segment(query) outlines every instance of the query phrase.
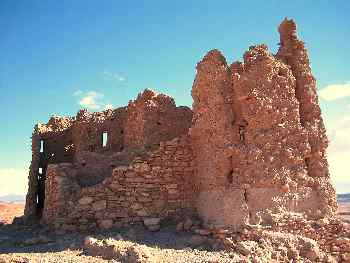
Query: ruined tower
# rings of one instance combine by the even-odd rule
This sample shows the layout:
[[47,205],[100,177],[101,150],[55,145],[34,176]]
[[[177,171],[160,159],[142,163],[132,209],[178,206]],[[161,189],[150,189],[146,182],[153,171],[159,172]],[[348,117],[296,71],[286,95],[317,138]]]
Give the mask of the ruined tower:
[[335,192],[330,182],[326,157],[327,139],[316,92],[316,82],[311,72],[307,52],[302,41],[298,39],[295,22],[285,19],[279,27],[280,47],[276,55],[271,54],[266,45],[251,46],[243,57],[243,62],[235,62],[230,65],[218,50],[211,50],[197,65],[197,73],[192,88],[193,108],[177,106],[171,97],[147,89],[125,107],[93,113],[81,109],[75,117],[52,117],[46,125],[40,124],[35,127],[32,139],[33,156],[30,171],[25,213],[25,218],[35,218],[55,227],[87,229],[98,227],[107,229],[113,226],[149,221],[156,222],[166,218],[176,219],[199,214],[205,225],[238,229],[247,224],[259,224],[270,225],[279,216],[290,213],[297,213],[310,218],[317,219],[334,215],[337,206]]
[[198,192],[197,207],[199,213],[208,224],[237,226],[247,224],[270,223],[272,214],[281,214],[285,212],[302,212],[308,216],[317,218],[334,214],[336,207],[335,193],[330,182],[325,152],[327,145],[327,140],[319,106],[318,105],[315,80],[311,73],[307,52],[302,41],[297,38],[295,22],[285,19],[280,26],[281,46],[276,56],[272,55],[265,45],[252,46],[243,56],[244,62],[236,62],[228,66],[224,57],[216,50],[210,51],[197,66],[197,74],[193,86],[193,124],[190,131],[196,166],[196,187]]

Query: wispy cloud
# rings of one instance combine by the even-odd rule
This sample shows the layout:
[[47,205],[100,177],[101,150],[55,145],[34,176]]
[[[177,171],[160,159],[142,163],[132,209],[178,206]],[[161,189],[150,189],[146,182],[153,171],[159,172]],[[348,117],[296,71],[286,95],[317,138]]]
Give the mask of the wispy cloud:
[[88,109],[96,110],[100,108],[101,108],[102,100],[104,96],[104,95],[95,91],[88,91],[79,101],[79,105]]
[[321,90],[320,91],[319,93],[321,98],[327,101],[333,101],[341,98],[350,97],[350,81],[347,82],[342,84],[332,84],[327,86]]
[[113,105],[109,102],[104,100],[104,94],[93,90],[85,92],[79,90],[75,92],[74,91],[73,96],[78,96],[78,100],[77,103],[82,107],[93,111],[102,110],[113,109]]
[[103,74],[107,77],[111,79],[116,80],[120,82],[122,82],[126,80],[126,78],[117,73],[113,73],[109,71],[104,71]]

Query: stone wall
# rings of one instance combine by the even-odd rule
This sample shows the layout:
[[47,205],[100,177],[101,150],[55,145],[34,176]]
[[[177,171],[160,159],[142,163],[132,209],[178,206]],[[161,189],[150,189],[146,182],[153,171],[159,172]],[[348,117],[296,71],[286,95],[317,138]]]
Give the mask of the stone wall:
[[70,147],[72,144],[71,128],[73,119],[71,118],[52,117],[46,125],[39,124],[35,126],[32,137],[32,158],[28,180],[28,190],[26,198],[25,215],[27,219],[33,219],[38,216],[40,217],[44,205],[45,193],[45,183],[47,168],[48,165],[52,163],[69,162],[73,162],[74,148]]
[[[33,156],[30,171],[25,216],[29,218],[34,215],[48,224],[69,227],[79,225],[83,229],[96,226],[107,228],[112,226],[140,222],[148,218],[175,218],[188,212],[193,214],[197,212],[207,226],[239,228],[247,224],[270,224],[274,214],[299,213],[307,217],[316,219],[333,216],[337,208],[335,191],[330,182],[326,154],[328,143],[317,97],[316,82],[311,72],[307,51],[303,43],[297,36],[295,23],[291,20],[284,20],[279,28],[281,42],[279,52],[275,55],[270,53],[266,45],[251,46],[243,56],[243,61],[228,64],[224,56],[217,50],[210,51],[197,65],[197,72],[192,91],[193,111],[187,107],[177,107],[172,98],[146,89],[125,107],[92,113],[82,109],[74,118],[53,117],[46,125],[36,125],[32,139]],[[102,139],[105,132],[108,138],[105,146]],[[44,141],[44,151],[40,152],[40,141]]]
[[125,129],[124,143],[126,148],[144,148],[148,149],[159,146],[159,142],[172,139],[186,133],[190,126],[192,118],[192,111],[187,107],[177,107],[173,98],[163,94],[156,95],[154,91],[146,89],[143,93],[139,94],[136,100],[129,102],[127,109],[127,116],[125,125]]
[[128,166],[117,166],[101,183],[88,187],[82,187],[79,183],[79,174],[80,170],[76,165],[67,163],[50,165],[47,172],[46,189],[46,200],[43,215],[43,222],[58,227],[71,228],[78,224],[81,229],[92,228],[98,226],[102,228],[108,228],[117,225],[130,224],[140,222],[148,218],[174,219],[178,216],[195,213],[193,201],[194,200],[192,154],[189,137],[184,136],[165,142],[161,142],[158,149],[147,152],[146,156],[134,158]]
[[[131,101],[128,106],[101,112],[90,112],[81,109],[74,118],[61,117],[52,117],[47,124],[39,124],[35,127],[32,138],[32,161],[30,169],[29,182],[25,213],[25,218],[40,217],[45,201],[45,178],[51,174],[46,172],[49,164],[74,163],[78,172],[79,182],[84,186],[93,185],[99,183],[110,174],[114,167],[129,164],[135,156],[143,155],[150,149],[158,148],[161,141],[167,141],[187,133],[192,120],[192,111],[187,107],[176,107],[174,100],[170,97],[162,94],[157,94],[150,90],[144,90],[135,101]],[[103,133],[107,134],[107,143],[103,145]]]

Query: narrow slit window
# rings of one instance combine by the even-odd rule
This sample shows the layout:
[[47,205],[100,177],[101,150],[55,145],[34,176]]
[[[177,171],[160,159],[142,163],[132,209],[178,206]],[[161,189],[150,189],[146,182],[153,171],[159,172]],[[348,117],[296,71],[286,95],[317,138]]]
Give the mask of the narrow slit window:
[[107,146],[108,134],[107,132],[104,132],[102,136],[102,146],[105,147]]
[[241,125],[239,127],[239,133],[240,141],[243,142],[245,141],[245,126]]
[[227,176],[227,180],[229,184],[232,184],[233,182],[233,170],[231,170]]
[[43,153],[44,151],[44,142],[42,139],[40,142],[40,152]]

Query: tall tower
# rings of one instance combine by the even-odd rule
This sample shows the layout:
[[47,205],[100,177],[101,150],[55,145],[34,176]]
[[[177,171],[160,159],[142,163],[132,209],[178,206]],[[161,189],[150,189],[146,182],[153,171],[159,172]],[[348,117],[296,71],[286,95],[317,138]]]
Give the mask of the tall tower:
[[281,48],[276,56],[272,55],[265,45],[252,46],[243,56],[243,63],[235,62],[229,67],[220,52],[216,50],[210,51],[197,66],[197,73],[192,92],[194,117],[191,130],[192,144],[195,155],[197,198],[197,209],[207,224],[236,227],[249,223],[254,224],[269,224],[273,214],[299,212],[309,217],[318,218],[334,214],[336,208],[335,191],[330,183],[325,152],[327,145],[325,130],[318,105],[315,80],[312,76],[306,52],[302,42],[297,39],[295,22],[284,20],[279,28],[281,36]]

